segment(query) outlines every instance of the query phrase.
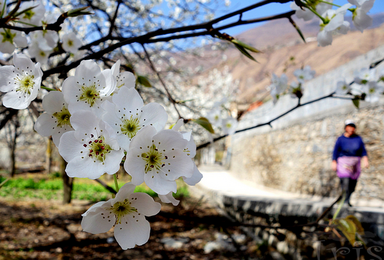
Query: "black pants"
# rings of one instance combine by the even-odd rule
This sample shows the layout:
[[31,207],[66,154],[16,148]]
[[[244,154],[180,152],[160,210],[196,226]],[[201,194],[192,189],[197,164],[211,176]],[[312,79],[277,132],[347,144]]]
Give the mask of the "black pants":
[[346,196],[345,203],[349,203],[350,198],[351,194],[355,191],[356,183],[357,185],[357,180],[356,180],[349,178],[340,178],[340,185],[342,189],[342,190],[346,192]]

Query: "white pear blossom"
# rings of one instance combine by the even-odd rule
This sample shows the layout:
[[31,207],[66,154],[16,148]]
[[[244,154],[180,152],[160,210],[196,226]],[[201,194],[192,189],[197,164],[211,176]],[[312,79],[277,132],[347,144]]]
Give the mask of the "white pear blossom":
[[350,85],[344,80],[341,80],[337,82],[336,91],[335,89],[336,94],[343,95],[347,94],[351,89]]
[[180,201],[176,199],[173,197],[173,193],[171,192],[167,193],[169,194],[163,195],[158,195],[160,199],[163,203],[170,203],[174,206],[177,206],[178,205]]
[[379,72],[378,77],[378,82],[384,82],[384,69],[383,69]]
[[128,151],[131,140],[135,137],[138,131],[147,125],[153,126],[158,131],[162,130],[165,126],[168,116],[164,108],[159,103],[150,103],[144,106],[144,104],[138,92],[133,88],[123,87],[120,89],[119,93],[112,96],[113,103],[106,101],[103,106],[106,112],[101,118],[110,125],[114,130],[117,136],[118,143],[124,150]]
[[373,19],[368,15],[367,14],[371,9],[372,8],[375,1],[376,0],[348,0],[348,2],[356,6],[357,7],[353,9],[352,20],[355,27],[362,32],[365,28],[366,29],[372,25],[372,23]]
[[383,93],[384,88],[378,85],[377,82],[373,81],[369,81],[364,87],[363,89],[365,90],[366,95],[365,100],[368,102],[375,102],[379,101],[380,97]]
[[75,54],[82,45],[81,41],[77,37],[75,33],[73,32],[69,32],[62,37],[62,48],[67,52],[73,53]]
[[40,49],[42,49],[48,51],[52,50],[56,47],[58,39],[58,34],[54,31],[47,30],[45,31],[36,31],[32,32],[29,34],[31,38],[31,44],[38,44]]
[[221,127],[222,119],[221,111],[220,107],[215,107],[207,114],[207,118],[212,125],[217,127]]
[[316,73],[314,70],[313,71],[309,65],[308,65],[301,69],[296,69],[293,74],[295,75],[297,79],[300,83],[304,83],[306,81],[313,79]]
[[[308,21],[314,19],[312,18],[316,17],[314,13],[307,8],[304,8],[306,7],[301,8],[294,2],[292,2],[290,6],[292,10],[296,11],[295,14],[299,19],[303,19],[304,21]],[[326,11],[332,8],[332,5],[324,3],[320,3],[319,1],[315,1],[314,4],[311,5],[311,8],[314,8],[319,15],[323,15]],[[331,3],[334,1],[332,0],[328,1],[326,1]]]
[[322,15],[327,23],[324,23],[322,19],[320,22],[320,31],[317,36],[318,44],[323,47],[331,44],[333,39],[332,35],[335,33],[345,34],[349,31],[350,23],[344,20],[346,11],[353,5],[350,4],[346,4],[336,10],[328,10]]
[[62,89],[65,99],[68,104],[68,108],[71,114],[77,111],[86,110],[94,112],[96,115],[101,116],[102,112],[101,105],[105,98],[110,96],[115,89],[116,83],[112,75],[111,70],[106,70],[102,71],[95,61],[86,60],[81,62],[79,66],[76,68],[75,75],[67,78],[63,83]]
[[215,109],[215,107],[220,109],[220,107],[224,105],[224,104],[228,102],[228,98],[226,97],[221,98],[219,101],[214,102],[213,106],[211,107],[214,107]]
[[271,96],[273,97],[273,103],[276,104],[281,94],[285,91],[287,87],[287,83],[288,79],[286,75],[284,74],[282,74],[280,78],[276,75],[273,72],[272,77],[271,84],[269,87]]
[[48,137],[48,136],[52,136],[53,141],[56,146],[59,147],[60,139],[62,135],[66,132],[74,130],[71,125],[70,120],[71,114],[69,113],[67,104],[64,99],[63,93],[59,91],[52,91],[44,96],[42,103],[45,112],[39,116],[35,123],[34,128],[40,135]]
[[63,134],[60,140],[59,148],[59,152],[68,163],[66,168],[66,172],[69,177],[76,177],[96,179],[105,173],[113,175],[119,170],[121,161],[124,155],[124,151],[119,148],[113,129],[103,121],[99,119],[90,111],[80,111],[70,115],[70,122],[75,131],[70,131]]
[[124,165],[124,169],[132,176],[132,184],[139,185],[145,181],[147,186],[160,195],[165,195],[172,191],[176,193],[177,187],[175,180],[182,176],[188,178],[192,176],[195,166],[193,162],[184,151],[187,145],[188,141],[183,138],[181,134],[173,130],[164,130],[157,132],[155,128],[151,126],[147,126],[138,132],[135,138],[131,142]]
[[53,52],[53,48],[49,48],[48,46],[42,45],[37,41],[32,41],[28,49],[28,53],[31,57],[36,59],[36,61],[42,64],[46,64],[48,61],[49,55]]
[[136,79],[133,73],[126,71],[120,73],[120,60],[118,60],[112,67],[111,69],[112,73],[116,80],[116,89],[114,93],[117,93],[121,87],[126,86],[124,87],[131,88],[135,88]]
[[9,54],[13,53],[16,47],[23,48],[28,46],[27,38],[26,38],[24,33],[22,32],[4,28],[0,28],[0,52],[5,53],[9,53]]
[[28,24],[35,25],[39,25],[44,16],[45,12],[45,9],[44,4],[39,1],[25,1],[27,2],[22,2],[18,11],[19,12],[21,12],[31,7],[35,7],[25,12],[18,17],[21,22],[23,22],[22,26],[28,26]]
[[3,97],[3,106],[16,109],[23,109],[28,107],[31,102],[36,98],[41,85],[42,76],[43,74],[39,63],[35,64],[26,56],[22,54],[14,54],[13,60],[14,66],[9,65],[0,67],[0,91],[7,92]]
[[374,81],[375,79],[376,69],[372,69],[364,68],[357,72],[355,72],[355,77],[354,79],[355,83],[359,84],[364,85],[371,81]]
[[[184,132],[186,131],[180,131],[181,126],[185,125],[184,124],[184,120],[180,119],[178,121],[172,129],[172,130],[181,132],[183,138],[188,141],[188,142],[184,150],[187,156],[188,156],[192,161],[196,154],[196,145],[194,141],[192,136],[192,132],[190,131]],[[194,168],[192,176],[188,178],[184,176],[183,177],[184,182],[189,185],[192,186],[196,185],[203,177],[203,176],[194,163]]]
[[235,118],[229,117],[225,119],[224,119],[222,123],[222,129],[224,133],[224,134],[231,135],[235,133],[238,123],[238,122]]
[[116,197],[107,201],[96,203],[85,212],[82,217],[81,225],[84,231],[94,234],[103,233],[109,231],[114,225],[114,235],[116,240],[123,250],[133,248],[137,245],[143,245],[148,241],[150,234],[150,225],[145,216],[153,216],[159,213],[161,207],[160,203],[155,202],[148,194],[142,193],[134,193],[135,185],[127,182],[119,191],[116,195]]
[[[35,31],[30,33],[29,35],[31,38],[31,45],[37,45],[39,46],[34,48],[42,50],[48,52],[52,52],[53,50],[56,46],[59,39],[58,33],[56,31],[48,30],[45,30],[41,31]],[[40,22],[39,25],[41,26],[45,26],[51,23],[53,23],[57,20],[53,14],[48,14],[50,15],[46,15]],[[29,52],[31,53],[30,49]],[[34,57],[36,56],[31,56]]]

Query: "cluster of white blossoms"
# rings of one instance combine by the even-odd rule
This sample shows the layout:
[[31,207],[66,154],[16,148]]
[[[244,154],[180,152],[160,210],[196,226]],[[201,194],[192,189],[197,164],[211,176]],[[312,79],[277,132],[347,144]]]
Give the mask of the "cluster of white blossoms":
[[270,92],[273,99],[273,103],[276,104],[280,97],[286,93],[286,90],[290,94],[292,98],[301,98],[304,93],[304,88],[303,86],[304,82],[313,79],[316,73],[312,68],[308,65],[301,69],[296,69],[293,73],[297,80],[292,82],[288,86],[288,80],[287,76],[283,73],[279,78],[276,74],[272,74],[271,85],[267,88]]
[[347,94],[356,96],[356,95],[360,96],[364,96],[364,100],[370,102],[374,102],[378,101],[380,97],[384,92],[384,68],[378,74],[376,68],[368,69],[364,68],[362,70],[355,72],[355,76],[354,81],[350,84],[346,83],[345,79],[342,79],[337,82],[335,93],[339,95],[347,95]]
[[[93,205],[83,216],[82,224],[83,230],[95,234],[107,231],[114,226],[115,239],[123,249],[132,248],[136,245],[142,245],[148,241],[150,230],[149,224],[145,217],[157,214],[160,209],[160,204],[154,201],[148,194],[134,193],[135,186],[145,182],[147,186],[157,193],[163,202],[177,205],[178,201],[172,195],[177,192],[176,179],[183,178],[188,185],[194,185],[200,181],[202,177],[193,160],[196,153],[196,146],[190,132],[179,132],[184,120],[179,120],[172,129],[164,129],[168,118],[166,111],[160,104],[154,103],[145,104],[135,88],[135,76],[129,72],[120,72],[120,61],[116,62],[112,68],[102,70],[95,61],[85,60],[76,68],[74,75],[64,80],[61,91],[51,91],[43,97],[42,104],[45,111],[36,121],[34,129],[43,136],[51,136],[61,155],[67,161],[66,172],[68,176],[73,177],[96,179],[105,173],[113,175],[118,171],[125,156],[124,169],[132,178],[131,182],[124,185],[113,199]],[[6,93],[3,98],[3,106],[19,109],[26,108],[37,95],[41,84],[42,72],[38,64],[34,64],[29,58],[22,54],[14,54],[14,66],[0,66],[0,90]]]
[[[317,37],[319,46],[326,46],[331,44],[333,39],[333,34],[346,34],[350,28],[350,23],[344,19],[348,11],[352,14],[352,20],[355,27],[362,32],[372,25],[372,18],[367,14],[373,6],[375,0],[348,0],[349,3],[341,6],[333,4],[333,0],[326,1],[316,0],[300,0],[302,6],[298,6],[296,1],[291,3],[291,8],[296,11],[296,16],[301,19],[308,21],[316,17],[320,20],[320,30]],[[337,7],[337,9],[332,9],[333,7]]]
[[[48,30],[40,30],[31,32],[27,35],[23,32],[16,30],[4,28],[0,28],[0,52],[4,53],[11,54],[15,51],[15,48],[24,48],[28,47],[24,52],[41,64],[46,64],[50,55],[59,44],[59,35],[56,31]],[[27,1],[21,3],[15,18],[10,21],[9,25],[28,28],[31,27],[41,26],[44,28],[49,24],[56,22],[57,16],[50,13],[47,13],[44,4],[40,1]],[[67,52],[77,54],[78,50],[82,45],[81,41],[77,37],[75,33],[72,32],[68,33],[63,33],[61,47]],[[4,13],[2,13],[2,17],[8,16],[7,15],[6,1],[0,1],[1,8],[4,8]]]
[[237,119],[232,117],[229,113],[229,109],[225,107],[225,103],[227,103],[227,99],[225,98],[220,101],[216,102],[215,102],[211,110],[207,113],[207,118],[213,127],[217,129],[220,129],[224,135],[230,135],[235,134],[238,123]]

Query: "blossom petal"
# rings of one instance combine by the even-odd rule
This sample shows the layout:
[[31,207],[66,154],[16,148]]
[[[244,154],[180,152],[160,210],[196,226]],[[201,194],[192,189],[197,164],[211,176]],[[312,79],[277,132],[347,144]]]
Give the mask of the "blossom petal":
[[172,130],[176,131],[180,131],[179,130],[181,127],[182,125],[183,127],[184,123],[183,119],[179,119],[176,124],[172,127]]
[[120,60],[117,60],[115,64],[111,67],[112,75],[115,77],[119,75],[120,67],[120,62],[121,64]]
[[141,157],[142,152],[143,151],[138,148],[134,147],[130,147],[130,149],[127,154],[126,160],[124,163],[124,168],[127,172],[132,178],[131,182],[136,185],[139,185],[144,182],[144,174],[145,162]]
[[3,42],[1,42],[0,47],[0,52],[5,53],[9,53],[9,54],[13,53],[14,49],[15,51],[15,46],[11,43],[7,41]]
[[[68,162],[77,156],[80,150],[79,151],[78,145],[82,145],[81,144],[77,139],[75,136],[75,131],[69,131],[71,132],[64,133],[61,138],[62,140],[58,148],[61,156]],[[73,145],[77,143],[79,144],[77,145]]]
[[121,223],[117,223],[115,227],[114,233],[116,240],[123,250],[135,247],[135,245],[143,245],[148,241],[150,233],[150,226],[148,222],[143,215],[138,215],[141,213],[131,213],[121,218]]
[[46,113],[42,113],[37,119],[34,125],[34,130],[38,132],[41,135],[47,137],[52,135],[53,131],[53,130],[57,125],[51,115],[50,115]]
[[7,92],[3,97],[3,105],[6,107],[16,109],[24,109],[28,107],[30,103],[27,98],[25,98],[22,94],[15,92]]
[[61,111],[62,107],[67,105],[64,99],[64,96],[62,92],[58,91],[52,91],[45,95],[42,102],[44,110],[49,114],[53,114],[59,111]]
[[135,88],[136,79],[133,73],[126,71],[125,71],[121,73],[119,77],[118,83],[119,87],[121,84],[124,84],[125,87],[130,88]]
[[152,197],[145,193],[132,193],[130,196],[131,206],[135,207],[138,211],[140,213],[146,216],[151,216],[155,215],[159,213],[161,208],[161,204],[154,201]]
[[197,184],[201,180],[203,176],[196,166],[195,164],[194,170],[192,176],[188,178],[184,177],[183,178],[186,184],[191,185],[189,186],[193,186]]
[[[135,147],[139,148],[142,147],[146,147],[149,145],[151,145],[151,140],[157,132],[155,128],[151,126],[146,126],[140,130],[132,140],[130,144],[130,149],[134,148]],[[130,153],[129,151],[128,154]]]
[[120,168],[120,164],[122,159],[124,156],[124,151],[122,150],[113,150],[107,155],[105,161],[104,160],[105,165],[108,165],[109,167],[105,169],[105,171],[106,173],[111,175],[116,173]]
[[82,60],[80,64],[76,69],[75,73],[75,77],[83,78],[98,75],[101,71],[100,67],[99,66],[95,61],[89,60]]
[[180,133],[173,130],[166,129],[161,131],[156,134],[153,138],[156,142],[154,143],[161,142],[161,143],[158,148],[167,150],[172,149],[178,149],[182,150],[186,147],[187,143],[187,140],[183,139],[182,135]]
[[140,109],[143,105],[143,101],[139,94],[138,93],[134,88],[121,87],[118,95],[113,95],[112,97],[113,103],[117,105],[117,107],[123,108],[127,111],[135,111],[136,113],[136,109]]
[[[82,158],[77,156],[76,157],[69,161],[67,165],[65,170],[68,176],[71,177],[87,178],[92,179],[96,179],[103,175],[105,172],[105,167],[103,167],[101,163],[97,161],[96,162],[91,159],[91,158],[86,157]],[[63,136],[60,142],[60,146],[63,142]]]
[[1,66],[0,69],[0,91],[4,92],[8,92],[15,88],[12,85],[13,81],[14,83],[13,77],[15,68],[13,67],[15,66]]
[[[165,179],[170,180],[175,180],[181,176],[190,177],[192,176],[194,168],[194,162],[188,157],[184,151],[179,150],[175,150],[168,153],[167,152],[168,159],[164,161],[164,165],[165,166],[160,169],[161,176]],[[155,170],[151,171],[155,173]]]
[[332,40],[332,36],[331,32],[330,32],[323,30],[319,32],[317,38],[319,46],[321,46],[323,47],[331,44],[333,39]]
[[[164,107],[157,103],[150,103],[141,108],[142,112],[141,116],[140,117],[140,124],[150,125],[154,127],[157,131],[164,129],[166,123],[168,118],[168,115],[165,110]],[[120,96],[120,91],[119,94]]]
[[22,54],[14,54],[13,60],[14,64],[17,69],[17,70],[21,71],[23,70],[28,71],[33,68],[35,68],[35,65],[26,55]]
[[13,39],[14,43],[20,48],[24,48],[28,46],[28,42],[26,37],[20,33],[16,33],[16,35]]
[[160,200],[164,203],[172,203],[173,206],[177,206],[178,205],[180,201],[175,199],[172,192],[169,193],[165,195],[159,195]]
[[175,181],[169,181],[165,179],[158,175],[156,175],[153,171],[146,174],[144,176],[144,180],[148,187],[150,188],[157,193],[161,195],[165,195],[169,193],[170,192],[174,192],[175,194],[177,190],[177,186]]
[[92,206],[88,211],[83,214],[83,218],[81,222],[81,225],[84,231],[94,234],[104,233],[108,231],[112,228],[115,223],[116,219],[115,215],[105,208],[110,207],[110,201],[105,202],[99,202]]
[[136,187],[134,184],[130,183],[126,183],[120,188],[118,193],[117,193],[115,198],[113,199],[113,203],[118,201],[122,201],[129,197],[134,191]]

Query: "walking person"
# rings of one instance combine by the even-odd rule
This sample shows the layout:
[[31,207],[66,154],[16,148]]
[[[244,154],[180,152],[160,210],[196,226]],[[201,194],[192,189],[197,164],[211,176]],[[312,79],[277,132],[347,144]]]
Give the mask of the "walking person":
[[333,153],[332,170],[337,171],[337,175],[340,179],[340,185],[342,189],[346,194],[345,203],[352,207],[350,203],[350,199],[351,195],[355,190],[356,184],[361,172],[361,162],[363,167],[367,168],[369,167],[369,163],[366,150],[363,141],[361,137],[355,133],[356,127],[356,123],[352,120],[349,119],[345,121],[345,131],[337,140],[334,149]]

